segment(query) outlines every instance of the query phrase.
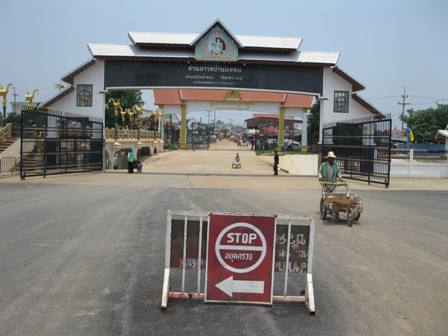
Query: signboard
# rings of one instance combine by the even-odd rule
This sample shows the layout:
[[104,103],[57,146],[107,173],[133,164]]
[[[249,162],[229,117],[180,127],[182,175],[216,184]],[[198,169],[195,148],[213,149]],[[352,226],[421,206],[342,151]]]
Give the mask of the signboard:
[[255,89],[289,91],[317,94],[322,94],[323,76],[323,69],[319,67],[295,65],[239,63],[183,62],[151,61],[105,60],[105,88],[110,89],[124,87],[172,87],[176,88],[189,87],[220,87],[242,89]]
[[[310,232],[310,225],[291,225],[289,252],[288,272],[297,273],[307,273],[308,265],[309,242]],[[284,225],[278,224],[276,231],[275,260],[275,264],[274,268],[276,272],[285,272],[287,251],[288,225]]]
[[220,61],[236,61],[238,57],[238,46],[229,34],[225,30],[220,24],[216,24],[203,36],[198,41],[195,46],[195,57],[197,60]]
[[267,304],[272,304],[272,287],[275,227],[275,217],[211,214],[210,220],[207,249],[207,260],[205,302],[233,302]]

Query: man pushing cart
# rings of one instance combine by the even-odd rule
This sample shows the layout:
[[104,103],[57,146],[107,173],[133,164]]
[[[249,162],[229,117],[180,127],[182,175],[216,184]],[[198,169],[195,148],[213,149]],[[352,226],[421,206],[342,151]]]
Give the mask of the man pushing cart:
[[319,171],[319,180],[322,186],[322,195],[320,203],[320,214],[322,220],[326,220],[327,214],[330,214],[332,221],[336,221],[339,217],[340,212],[346,214],[347,225],[352,226],[353,220],[358,221],[363,211],[363,206],[361,198],[358,195],[351,193],[347,183],[341,178],[338,164],[335,162],[336,156],[331,150],[327,156],[327,160],[321,164]]

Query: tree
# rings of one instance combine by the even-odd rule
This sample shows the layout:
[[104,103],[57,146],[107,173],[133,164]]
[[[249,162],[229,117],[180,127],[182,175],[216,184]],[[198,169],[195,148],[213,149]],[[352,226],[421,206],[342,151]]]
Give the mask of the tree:
[[60,92],[64,91],[66,89],[66,85],[65,85],[62,83],[54,83],[54,88],[58,90]]
[[[106,100],[105,123],[106,127],[110,127],[111,128],[115,127],[114,110],[112,102],[109,100],[112,98],[118,98],[124,111],[126,108],[130,108],[137,104],[138,105],[143,105],[142,94],[140,90],[114,90],[106,94]],[[130,121],[126,115],[126,125],[130,125]],[[121,114],[118,118],[118,124],[121,125]]]
[[308,146],[317,144],[319,140],[320,124],[320,102],[318,101],[312,108],[309,114],[308,115]]
[[415,142],[422,143],[431,143],[435,142],[435,135],[438,129],[445,129],[448,122],[448,104],[437,104],[437,108],[431,108],[420,110],[409,109],[407,115],[400,119],[405,122],[414,134]]

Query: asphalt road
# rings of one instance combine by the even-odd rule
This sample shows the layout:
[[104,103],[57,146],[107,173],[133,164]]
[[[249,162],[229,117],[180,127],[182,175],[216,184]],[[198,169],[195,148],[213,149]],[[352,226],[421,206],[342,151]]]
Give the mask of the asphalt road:
[[355,227],[317,221],[314,275],[317,316],[309,316],[303,305],[270,307],[226,305],[209,305],[201,303],[171,303],[166,313],[159,309],[162,286],[164,251],[165,218],[167,209],[209,210],[316,215],[320,195],[317,182],[306,178],[240,177],[215,177],[147,174],[130,176],[126,174],[89,174],[70,177],[52,177],[45,179],[31,179],[21,183],[10,179],[0,180],[0,335],[227,335],[448,335],[448,191],[383,190],[377,187],[358,190],[365,203],[365,212]]

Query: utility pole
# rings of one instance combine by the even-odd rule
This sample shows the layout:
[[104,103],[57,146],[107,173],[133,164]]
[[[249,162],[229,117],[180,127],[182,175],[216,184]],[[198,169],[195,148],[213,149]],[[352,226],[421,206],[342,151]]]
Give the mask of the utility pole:
[[402,97],[402,101],[400,102],[399,100],[398,104],[402,106],[402,112],[401,116],[402,122],[402,132],[404,128],[404,124],[403,120],[405,112],[406,106],[411,104],[405,101],[408,97],[408,95],[406,93],[406,87],[404,87],[403,95],[400,97]]

